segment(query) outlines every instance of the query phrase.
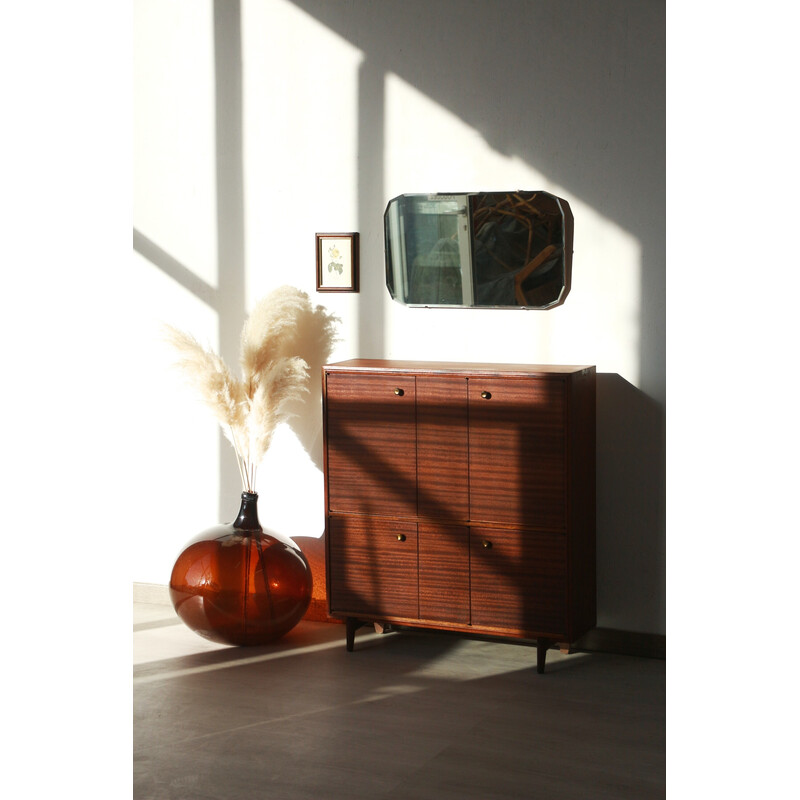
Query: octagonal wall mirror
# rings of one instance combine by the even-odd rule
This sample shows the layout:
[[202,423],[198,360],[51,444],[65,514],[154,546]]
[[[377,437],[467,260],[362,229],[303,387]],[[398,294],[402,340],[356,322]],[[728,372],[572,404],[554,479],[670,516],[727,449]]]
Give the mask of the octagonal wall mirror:
[[567,201],[543,191],[444,194],[407,194],[391,199],[384,214],[387,287],[393,299],[407,306],[548,309],[563,304],[570,289],[573,235],[573,218]]

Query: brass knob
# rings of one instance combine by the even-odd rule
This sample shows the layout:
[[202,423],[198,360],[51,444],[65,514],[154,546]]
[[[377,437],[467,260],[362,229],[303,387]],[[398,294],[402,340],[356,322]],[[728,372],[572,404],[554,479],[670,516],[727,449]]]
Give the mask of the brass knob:
[[492,395],[491,394],[490,392],[486,391],[482,391],[481,394],[481,398],[486,399],[490,399]]
[[483,548],[486,549],[490,549],[492,546],[492,542],[488,540],[484,540],[482,543]]
[[403,396],[404,392],[404,390],[403,389],[398,387],[399,388],[395,388],[394,393],[398,396]]
[[406,535],[404,534],[397,534],[397,540],[401,542],[405,541],[406,539]]

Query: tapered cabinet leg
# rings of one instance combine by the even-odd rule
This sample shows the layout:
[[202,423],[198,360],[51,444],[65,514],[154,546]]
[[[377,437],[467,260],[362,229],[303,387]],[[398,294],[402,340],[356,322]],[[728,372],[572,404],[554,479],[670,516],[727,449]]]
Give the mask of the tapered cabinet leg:
[[346,648],[347,652],[352,652],[354,648],[354,641],[356,629],[362,625],[357,619],[350,617],[345,618],[346,634]]
[[554,642],[548,639],[539,639],[537,642],[537,674],[543,674],[545,670],[546,656],[547,651]]

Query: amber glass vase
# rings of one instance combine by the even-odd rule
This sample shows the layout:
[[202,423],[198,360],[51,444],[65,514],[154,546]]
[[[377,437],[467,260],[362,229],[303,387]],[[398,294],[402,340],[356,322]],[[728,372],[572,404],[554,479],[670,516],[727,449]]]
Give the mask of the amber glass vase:
[[312,592],[312,579],[309,565],[304,555],[292,540],[275,532],[264,530],[258,522],[257,493],[243,492],[239,514],[234,522],[213,527],[200,534],[189,542],[176,560],[170,579],[170,596],[178,616],[191,629],[211,641],[234,645],[261,645],[281,637],[298,623],[308,608]]

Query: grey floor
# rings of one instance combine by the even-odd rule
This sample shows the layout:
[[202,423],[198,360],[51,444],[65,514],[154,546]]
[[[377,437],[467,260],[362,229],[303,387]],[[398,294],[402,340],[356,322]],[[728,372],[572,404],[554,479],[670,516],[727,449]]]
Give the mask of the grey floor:
[[247,798],[330,800],[362,798],[520,800],[524,798],[635,798],[639,800],[665,797],[665,662],[616,655],[549,652],[546,674],[535,673],[535,648],[418,632],[379,634],[368,628],[357,634],[355,653],[346,653],[343,626],[304,622],[275,645],[257,648],[230,648],[209,643],[184,627],[167,604],[133,603],[134,800],[237,800]]

